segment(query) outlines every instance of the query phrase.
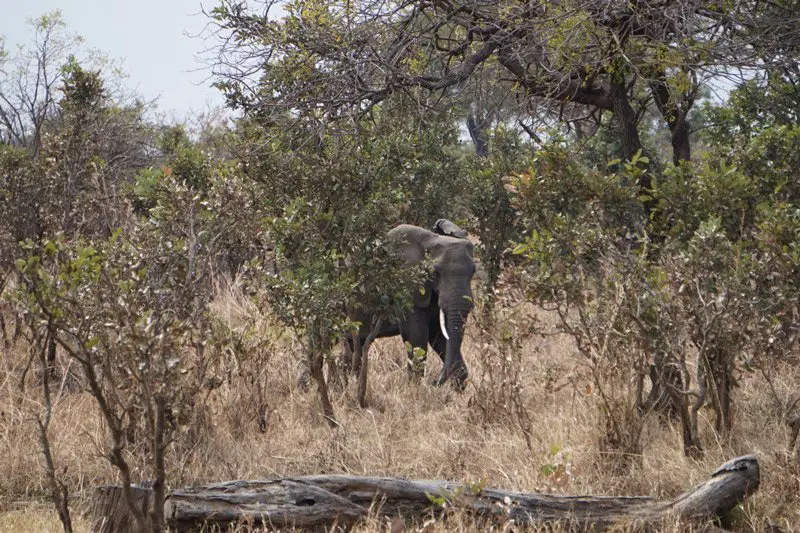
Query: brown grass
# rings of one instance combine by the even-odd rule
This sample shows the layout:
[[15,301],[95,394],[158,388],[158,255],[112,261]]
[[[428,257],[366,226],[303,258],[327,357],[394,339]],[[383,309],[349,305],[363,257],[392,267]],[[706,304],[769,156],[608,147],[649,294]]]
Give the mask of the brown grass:
[[[295,385],[300,346],[287,335],[279,335],[266,317],[259,322],[263,335],[272,337],[271,349],[250,360],[228,360],[230,378],[208,397],[206,423],[197,428],[191,442],[173,446],[169,479],[174,487],[220,480],[325,473],[342,473],[478,481],[509,489],[565,493],[636,494],[668,499],[708,477],[716,466],[736,455],[757,453],[762,467],[762,488],[739,513],[736,530],[759,530],[771,522],[789,531],[800,530],[800,466],[787,448],[790,432],[764,378],[756,373],[741,374],[736,396],[735,434],[727,443],[714,434],[709,419],[703,418],[702,438],[707,452],[700,462],[683,457],[677,426],[651,416],[644,425],[644,453],[628,473],[615,473],[597,450],[600,435],[598,402],[568,338],[528,334],[534,315],[547,327],[554,318],[525,306],[502,313],[492,334],[483,333],[472,323],[464,351],[473,378],[463,395],[425,383],[408,382],[402,344],[398,339],[380,339],[373,348],[367,410],[356,407],[354,379],[346,390],[333,390],[333,400],[340,427],[331,431],[321,417],[315,392],[300,393]],[[34,377],[29,377],[26,392],[18,387],[26,348],[20,343],[3,354],[0,381],[0,531],[60,531],[53,508],[46,503],[45,479],[32,418],[38,408]],[[93,485],[117,482],[114,471],[101,456],[107,442],[91,397],[65,386],[56,407],[51,435],[60,476],[69,484],[75,516],[86,510]],[[477,392],[505,386],[491,369],[511,354],[525,420],[504,393],[488,400]],[[233,290],[222,292],[216,306],[218,314],[232,325],[259,312]],[[774,389],[784,397],[796,392],[800,377],[798,365],[785,364],[774,374]],[[475,529],[476,525],[463,516],[439,526],[452,531]],[[365,530],[387,529],[386,522],[378,516],[364,526]],[[266,429],[260,432],[258,406],[265,403]],[[427,376],[436,376],[440,362],[429,357]],[[87,530],[86,519],[78,519],[78,531]]]

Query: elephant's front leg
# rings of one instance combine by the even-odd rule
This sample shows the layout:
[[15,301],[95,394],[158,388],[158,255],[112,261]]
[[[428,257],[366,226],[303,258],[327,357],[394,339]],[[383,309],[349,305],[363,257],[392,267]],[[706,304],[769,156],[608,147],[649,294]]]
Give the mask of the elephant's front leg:
[[429,338],[428,317],[425,309],[414,308],[414,309],[407,318],[401,325],[401,336],[404,342],[407,352],[409,376],[413,378],[418,379],[423,377],[427,353],[427,347]]

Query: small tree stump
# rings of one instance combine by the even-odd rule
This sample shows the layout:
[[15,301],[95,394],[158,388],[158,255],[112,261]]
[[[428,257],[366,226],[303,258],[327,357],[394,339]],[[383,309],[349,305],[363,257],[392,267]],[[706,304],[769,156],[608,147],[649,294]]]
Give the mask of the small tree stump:
[[[92,520],[91,529],[92,533],[138,533],[140,529],[133,515],[126,504],[122,486],[98,486],[94,491],[90,509],[90,516]],[[134,485],[130,488],[136,508],[140,510],[145,517],[149,515],[152,502],[152,488]]]

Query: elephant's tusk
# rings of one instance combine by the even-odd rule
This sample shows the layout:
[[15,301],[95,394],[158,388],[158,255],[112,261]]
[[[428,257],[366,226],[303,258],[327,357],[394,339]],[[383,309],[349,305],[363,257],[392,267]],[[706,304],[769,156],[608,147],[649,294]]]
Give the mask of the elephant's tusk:
[[442,309],[440,309],[439,317],[440,325],[441,330],[446,340],[449,340],[449,336],[446,328],[445,321],[445,317]]

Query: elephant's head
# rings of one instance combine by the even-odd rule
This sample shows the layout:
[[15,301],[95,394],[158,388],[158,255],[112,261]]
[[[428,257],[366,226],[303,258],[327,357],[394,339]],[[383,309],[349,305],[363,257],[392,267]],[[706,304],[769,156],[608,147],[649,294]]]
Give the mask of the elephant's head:
[[[468,375],[461,351],[464,327],[467,317],[473,306],[473,297],[471,287],[471,280],[475,271],[472,243],[465,238],[437,234],[426,229],[409,225],[400,225],[389,232],[389,238],[397,244],[400,254],[410,264],[418,264],[427,258],[432,262],[432,272],[424,294],[415,291],[415,306],[422,308],[434,305],[432,295],[434,291],[438,297],[439,315],[439,325],[447,340],[446,352],[443,371],[439,380],[440,384],[450,379],[462,386]],[[467,234],[459,229],[464,236]]]

